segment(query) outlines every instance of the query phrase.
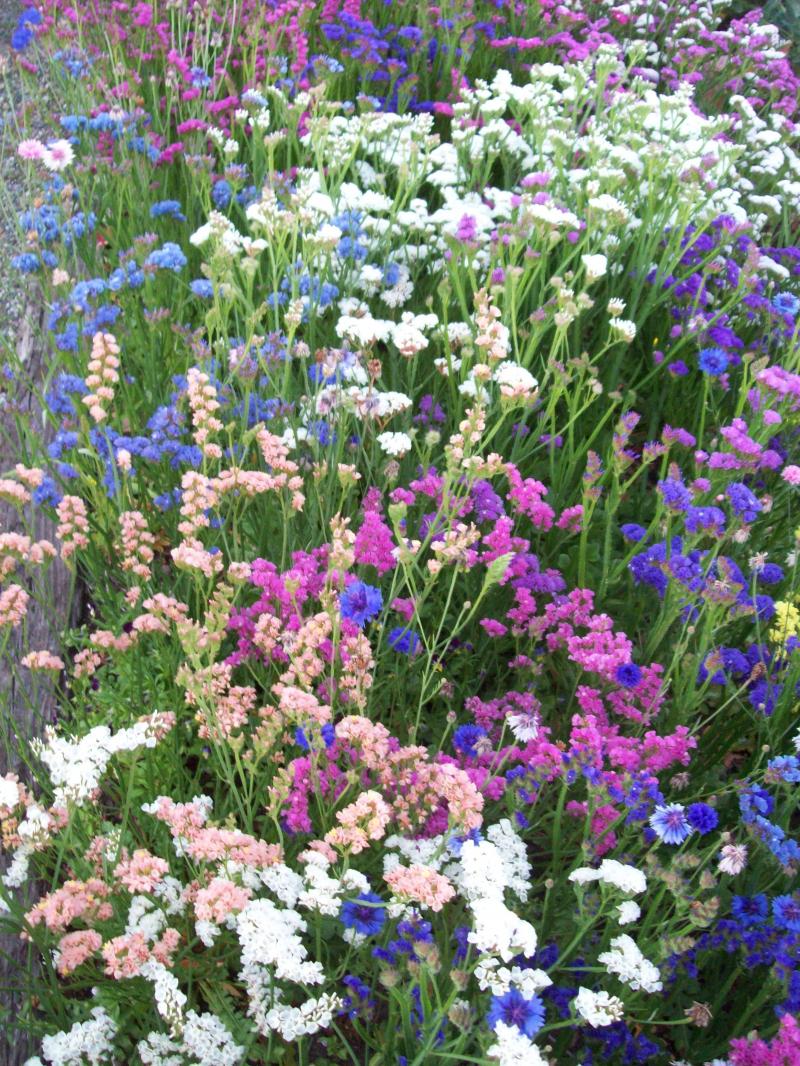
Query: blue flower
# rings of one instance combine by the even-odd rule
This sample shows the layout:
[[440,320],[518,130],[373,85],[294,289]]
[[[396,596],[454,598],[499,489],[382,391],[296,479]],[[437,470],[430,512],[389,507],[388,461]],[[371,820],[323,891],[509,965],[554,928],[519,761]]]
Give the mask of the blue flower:
[[719,376],[725,372],[729,363],[729,358],[727,354],[723,349],[716,347],[709,347],[700,351],[698,358],[698,364],[701,371],[706,374],[713,377]]
[[766,919],[768,912],[768,899],[763,893],[752,897],[740,896],[734,896],[731,905],[731,912],[736,920],[744,927],[761,923]]
[[772,906],[773,918],[779,926],[791,932],[800,933],[800,901],[794,895],[782,895],[773,899]]
[[378,935],[386,921],[385,906],[379,896],[371,892],[360,893],[356,901],[348,901],[343,904],[339,917],[346,928],[353,928],[359,933],[366,936]]
[[673,803],[662,806],[657,806],[649,820],[649,825],[663,843],[678,845],[684,842],[691,832],[692,828],[686,816],[683,804]]
[[742,518],[746,522],[753,522],[762,510],[762,504],[754,494],[743,483],[732,483],[726,490],[732,509],[736,515]]
[[196,279],[191,282],[189,287],[192,294],[200,298],[205,299],[213,298],[214,292],[213,283],[205,279]]
[[186,221],[186,217],[182,214],[180,202],[175,200],[164,200],[152,204],[150,208],[150,216],[154,218],[169,216],[180,221]]
[[689,824],[701,835],[705,835],[715,829],[718,823],[718,816],[716,811],[709,805],[701,802],[690,804],[686,812]]
[[222,210],[226,208],[230,203],[232,196],[232,192],[230,184],[223,179],[215,183],[212,189],[211,195],[212,201],[217,209]]
[[173,242],[166,242],[162,247],[151,252],[145,261],[144,265],[172,271],[176,273],[180,272],[187,264],[187,259],[180,247]]
[[351,621],[361,627],[369,620],[377,615],[382,609],[383,601],[380,589],[360,581],[356,581],[350,584],[340,596],[340,610],[342,617]]
[[503,997],[493,996],[487,1019],[488,1026],[494,1030],[500,1022],[508,1026],[514,1026],[528,1038],[534,1037],[544,1023],[544,1007],[540,998],[534,994],[530,999],[525,998],[518,989],[511,988]]
[[475,725],[465,724],[456,729],[453,738],[453,746],[456,751],[473,758],[477,755],[476,744],[487,735],[485,730],[479,726]]
[[641,680],[642,674],[640,667],[633,663],[627,663],[619,666],[616,671],[615,676],[618,683],[624,687],[629,688],[633,688],[637,686]]
[[780,314],[787,316],[795,316],[800,308],[800,299],[796,296],[790,293],[778,293],[773,298],[771,302],[772,308]]
[[402,627],[395,627],[387,634],[387,641],[390,647],[403,654],[412,655],[417,651],[420,645],[420,639],[412,630]]

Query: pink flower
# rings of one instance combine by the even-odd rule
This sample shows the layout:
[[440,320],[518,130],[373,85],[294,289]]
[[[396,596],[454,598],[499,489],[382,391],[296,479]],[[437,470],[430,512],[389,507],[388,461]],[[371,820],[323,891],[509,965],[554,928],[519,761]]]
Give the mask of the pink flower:
[[447,878],[426,866],[415,864],[407,868],[399,866],[385,875],[384,879],[398,898],[414,901],[436,912],[440,911],[448,901],[455,896],[455,890]]
[[20,157],[27,160],[40,160],[44,158],[46,149],[40,141],[35,139],[25,139],[18,146],[17,152]]
[[787,483],[793,486],[797,486],[800,485],[800,467],[795,465],[788,465],[783,469],[781,476]]
[[720,860],[717,867],[720,872],[734,876],[738,874],[745,868],[747,861],[747,845],[725,844],[720,851]]

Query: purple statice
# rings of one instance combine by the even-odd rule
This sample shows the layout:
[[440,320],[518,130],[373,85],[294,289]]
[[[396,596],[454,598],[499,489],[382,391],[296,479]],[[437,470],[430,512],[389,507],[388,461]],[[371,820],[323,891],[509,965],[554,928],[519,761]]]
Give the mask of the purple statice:
[[679,845],[683,843],[692,832],[692,827],[688,819],[683,804],[672,803],[662,806],[657,806],[649,820],[649,825],[658,838],[665,844]]
[[150,218],[169,217],[179,221],[186,221],[186,217],[182,212],[180,202],[175,200],[163,200],[152,204],[150,208]]
[[493,996],[487,1018],[487,1023],[492,1030],[500,1023],[515,1027],[528,1038],[533,1038],[544,1023],[544,1006],[540,998],[534,995],[529,998],[524,997],[518,989],[512,988],[502,996]]
[[370,936],[378,934],[382,929],[386,919],[386,906],[377,894],[370,892],[364,892],[359,895],[355,901],[347,901],[343,904],[339,916],[342,923],[347,929],[354,928],[359,934]]
[[470,495],[473,506],[473,517],[476,522],[495,522],[505,514],[502,498],[495,492],[490,482],[483,480],[478,480],[471,486]]
[[686,531],[690,533],[708,532],[714,534],[720,534],[724,531],[726,520],[724,512],[716,506],[689,506],[686,510],[684,520]]
[[340,594],[340,610],[342,618],[353,622],[360,627],[380,613],[383,605],[382,593],[379,588],[367,584],[361,581],[354,581]]
[[634,542],[641,542],[647,535],[647,530],[639,524],[633,523],[628,523],[620,526],[620,531],[625,539]]
[[213,299],[214,291],[213,283],[206,279],[194,279],[189,286],[191,293],[201,299]]
[[716,347],[709,347],[701,350],[698,356],[698,366],[703,373],[711,377],[716,377],[722,374],[727,370],[729,363],[729,358],[726,352],[722,348]]
[[658,482],[657,488],[663,499],[665,504],[670,511],[683,512],[692,505],[692,496],[690,491],[679,477],[669,477]]
[[747,486],[741,483],[733,483],[727,487],[726,492],[734,514],[741,518],[746,522],[753,522],[762,510],[762,504]]
[[686,811],[686,816],[690,826],[702,836],[714,830],[718,824],[719,819],[716,811],[710,805],[700,802],[689,805]]

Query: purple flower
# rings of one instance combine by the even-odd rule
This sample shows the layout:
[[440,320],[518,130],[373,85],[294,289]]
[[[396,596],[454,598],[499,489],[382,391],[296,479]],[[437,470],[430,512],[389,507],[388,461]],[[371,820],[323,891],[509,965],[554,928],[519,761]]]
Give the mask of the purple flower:
[[728,486],[727,493],[732,509],[736,515],[742,518],[746,522],[753,522],[762,510],[762,504],[754,494],[743,483],[733,483]]
[[674,803],[663,806],[657,806],[649,820],[650,826],[663,843],[678,845],[685,841],[693,830],[686,816],[683,804]]
[[684,511],[692,504],[692,494],[679,478],[668,478],[658,482],[658,489],[668,509],[672,511]]
[[689,805],[686,813],[688,821],[692,828],[696,830],[701,835],[705,835],[715,829],[718,823],[718,814],[710,805],[700,802]]
[[493,996],[487,1019],[490,1028],[495,1029],[499,1022],[509,1026],[514,1026],[528,1038],[532,1038],[539,1030],[544,1022],[544,1007],[540,998],[534,994],[530,999],[526,999],[519,990],[512,988],[503,997]]
[[640,667],[633,663],[627,663],[619,666],[616,670],[615,677],[618,683],[625,688],[633,688],[637,686],[641,680],[642,674]]
[[340,611],[343,618],[350,620],[360,627],[379,613],[383,606],[382,593],[379,589],[360,581],[355,581],[348,586],[340,596]]

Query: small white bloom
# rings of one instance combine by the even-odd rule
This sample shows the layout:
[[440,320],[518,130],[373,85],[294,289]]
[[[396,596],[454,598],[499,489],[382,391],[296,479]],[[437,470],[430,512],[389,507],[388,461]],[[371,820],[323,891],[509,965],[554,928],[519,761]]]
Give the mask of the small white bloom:
[[384,453],[394,457],[402,457],[410,451],[412,446],[411,438],[405,433],[401,432],[385,432],[377,435],[377,441]]
[[586,281],[590,284],[595,281],[600,279],[606,274],[608,265],[607,256],[600,254],[585,255],[581,257],[586,275]]
[[596,992],[581,986],[573,1004],[577,1014],[592,1027],[601,1027],[610,1025],[615,1022],[621,1020],[624,1015],[624,1005],[620,999],[604,991]]
[[620,925],[626,925],[636,921],[640,916],[641,912],[638,905],[635,901],[629,900],[621,903],[617,909],[618,915],[618,921]]

